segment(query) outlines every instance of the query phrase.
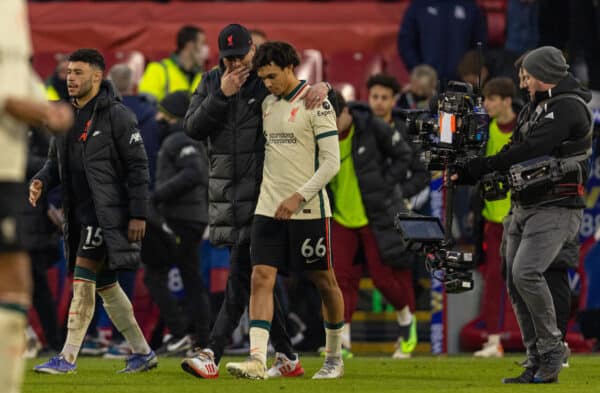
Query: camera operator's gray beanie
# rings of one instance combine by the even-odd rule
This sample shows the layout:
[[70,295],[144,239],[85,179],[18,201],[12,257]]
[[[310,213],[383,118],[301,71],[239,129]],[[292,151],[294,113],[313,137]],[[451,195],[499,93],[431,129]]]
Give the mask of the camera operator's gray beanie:
[[562,79],[567,76],[569,66],[560,50],[552,46],[544,46],[528,52],[523,61],[523,68],[533,77],[543,82],[551,84],[556,84]]

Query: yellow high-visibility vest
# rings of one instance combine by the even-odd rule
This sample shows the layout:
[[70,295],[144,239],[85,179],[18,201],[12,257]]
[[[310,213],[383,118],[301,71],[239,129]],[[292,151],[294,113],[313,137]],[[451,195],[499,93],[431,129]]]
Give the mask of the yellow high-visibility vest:
[[148,64],[138,86],[138,92],[142,94],[148,94],[154,96],[159,103],[167,94],[177,91],[186,90],[192,94],[200,83],[202,77],[202,73],[198,72],[190,83],[188,76],[180,67],[173,58],[166,58],[158,62],[152,62]]

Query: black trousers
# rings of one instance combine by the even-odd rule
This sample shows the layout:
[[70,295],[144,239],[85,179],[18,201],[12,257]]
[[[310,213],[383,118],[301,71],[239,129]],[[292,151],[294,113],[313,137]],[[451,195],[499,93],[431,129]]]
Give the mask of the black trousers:
[[33,284],[33,305],[38,314],[40,321],[48,347],[54,351],[61,351],[63,340],[61,332],[58,326],[55,302],[48,284],[47,269],[58,260],[58,254],[57,250],[51,249],[49,250],[36,250],[29,253],[31,261]]
[[[231,248],[230,269],[225,292],[225,296],[211,333],[208,346],[215,353],[215,362],[218,364],[234,330],[238,326],[241,317],[249,303],[251,280],[251,265],[249,245],[242,245]],[[278,296],[274,292],[274,312],[270,334],[270,338],[276,351],[281,352],[289,356],[294,352],[285,325],[285,319]]]
[[[211,314],[207,288],[205,286],[199,272],[198,251],[205,225],[191,225],[183,221],[173,221],[168,221],[169,227],[176,233],[180,240],[174,256],[159,256],[166,259],[159,261],[150,260],[145,263],[145,276],[144,280],[153,300],[158,307],[166,325],[175,337],[182,337],[188,333],[189,320],[191,320],[197,345],[202,347],[206,346],[210,331],[209,327]],[[171,263],[175,264],[179,269],[185,292],[185,314],[181,309],[176,298],[172,295],[168,287],[168,275]],[[147,241],[152,242],[158,241],[156,234],[150,231]],[[146,256],[147,260],[158,256]]]

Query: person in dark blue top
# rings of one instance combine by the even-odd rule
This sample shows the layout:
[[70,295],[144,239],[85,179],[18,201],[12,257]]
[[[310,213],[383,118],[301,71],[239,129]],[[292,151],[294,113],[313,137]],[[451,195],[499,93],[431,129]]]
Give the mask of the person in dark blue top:
[[406,11],[398,35],[398,52],[409,71],[421,64],[428,64],[435,68],[441,80],[443,87],[450,80],[456,79],[456,67],[465,52],[475,47],[477,42],[481,42],[485,45],[487,41],[487,25],[485,15],[474,0],[413,0]]

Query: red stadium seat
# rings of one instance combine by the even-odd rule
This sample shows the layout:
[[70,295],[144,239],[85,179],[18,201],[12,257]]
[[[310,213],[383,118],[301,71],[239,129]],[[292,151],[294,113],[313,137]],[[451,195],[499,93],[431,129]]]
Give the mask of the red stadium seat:
[[57,64],[57,56],[61,56],[61,53],[49,52],[35,52],[32,63],[33,67],[42,79],[46,79],[51,76],[56,68]]
[[377,53],[357,52],[339,52],[331,54],[327,59],[326,66],[326,80],[333,84],[340,83],[349,83],[353,85],[357,93],[357,99],[366,99],[366,82],[369,76],[373,74],[383,72],[385,63],[382,55]]

